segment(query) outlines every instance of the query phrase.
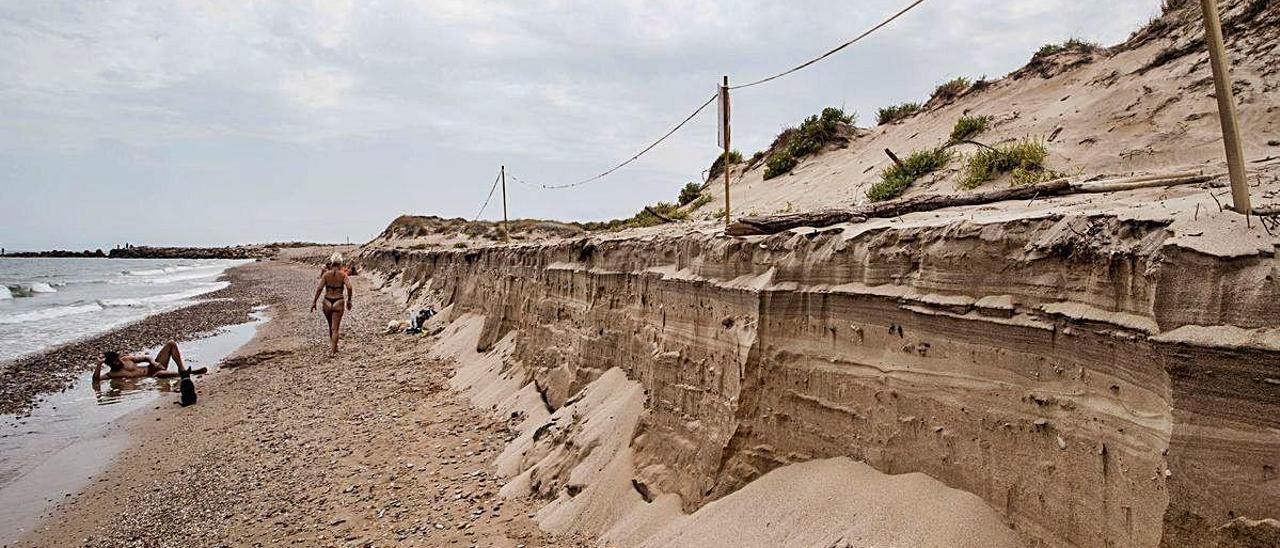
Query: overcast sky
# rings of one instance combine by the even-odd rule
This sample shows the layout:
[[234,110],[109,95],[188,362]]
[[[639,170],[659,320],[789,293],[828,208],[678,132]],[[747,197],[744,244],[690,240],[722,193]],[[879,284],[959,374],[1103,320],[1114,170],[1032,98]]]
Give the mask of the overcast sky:
[[[294,240],[367,241],[399,213],[474,217],[501,163],[523,181],[554,184],[586,178],[632,155],[711,95],[722,74],[742,83],[790,67],[856,35],[906,4],[906,0],[719,1],[575,0],[187,1],[0,0],[0,245],[10,249],[110,247],[116,243],[198,245]],[[747,154],[764,147],[779,130],[828,105],[842,105],[870,124],[879,105],[925,97],[935,84],[954,76],[1002,75],[1023,64],[1038,45],[1075,36],[1112,45],[1157,13],[1160,0],[931,0],[871,38],[801,73],[734,95],[734,146]],[[695,180],[716,156],[714,108],[644,158],[605,180],[569,191],[539,191],[509,182],[511,216],[590,220],[627,216],[649,201],[673,198],[684,182]],[[501,208],[491,205],[484,217],[501,216]]]

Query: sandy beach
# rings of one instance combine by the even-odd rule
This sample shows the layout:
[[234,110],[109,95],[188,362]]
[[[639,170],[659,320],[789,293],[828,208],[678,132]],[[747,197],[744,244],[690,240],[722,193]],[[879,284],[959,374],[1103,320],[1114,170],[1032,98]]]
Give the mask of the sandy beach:
[[510,436],[507,425],[476,410],[449,388],[446,365],[426,358],[421,338],[383,334],[387,321],[401,315],[388,294],[370,291],[368,279],[356,278],[355,308],[344,323],[344,346],[337,359],[326,355],[323,319],[308,311],[315,271],[313,266],[270,262],[241,267],[235,274],[253,282],[267,298],[272,318],[223,370],[199,382],[200,404],[184,409],[167,400],[134,418],[128,427],[133,445],[85,492],[69,496],[21,546],[209,546],[234,545],[379,546],[405,542],[415,545],[573,546],[573,539],[554,539],[539,531],[520,502],[497,497],[503,483],[487,464]]
[[[988,13],[909,0],[886,19],[868,6],[662,6],[463,6],[412,14],[407,5],[265,4],[112,10],[0,8],[0,28],[23,30],[34,61],[62,60],[96,36],[104,47],[77,56],[106,64],[20,74],[8,89],[59,93],[20,110],[17,128],[57,144],[16,164],[18,239],[2,248],[117,246],[110,256],[148,256],[131,269],[100,253],[45,251],[0,266],[0,548],[322,546],[746,548],[1280,547],[1280,69],[1280,1],[1174,0],[1051,7],[1028,1]],[[174,382],[130,370],[104,382],[87,371],[99,351],[153,352],[176,339],[198,375],[199,404],[180,407]],[[73,155],[64,134],[93,103],[129,117],[102,134],[152,142]],[[99,75],[108,84],[69,104],[62,73]],[[180,218],[150,224],[120,213],[151,199]],[[346,301],[340,352],[331,352],[327,323]],[[152,58],[184,43],[201,60]],[[437,312],[420,327],[403,324],[429,306]],[[342,242],[236,245],[273,239]],[[733,39],[707,42],[708,32],[730,29]]]

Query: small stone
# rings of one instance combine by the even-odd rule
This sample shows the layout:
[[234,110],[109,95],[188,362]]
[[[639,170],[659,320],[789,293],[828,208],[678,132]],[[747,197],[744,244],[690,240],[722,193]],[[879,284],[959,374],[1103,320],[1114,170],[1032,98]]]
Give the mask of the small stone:
[[1067,443],[1061,436],[1057,436],[1056,439],[1057,444],[1060,450],[1067,450]]

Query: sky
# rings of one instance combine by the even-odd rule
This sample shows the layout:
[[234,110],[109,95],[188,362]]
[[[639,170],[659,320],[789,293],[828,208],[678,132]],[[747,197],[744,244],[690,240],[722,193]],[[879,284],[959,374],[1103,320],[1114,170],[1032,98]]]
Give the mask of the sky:
[[[673,199],[684,184],[698,179],[718,154],[714,107],[644,157],[601,181],[567,190],[540,190],[515,181],[552,185],[584,179],[625,160],[680,121],[713,94],[723,74],[741,83],[788,69],[860,33],[907,4],[907,0],[739,0],[533,0],[500,2],[487,0],[281,0],[0,0],[0,246],[8,249],[109,248],[119,244],[214,245],[279,241],[364,242],[377,234],[398,214],[475,218],[502,164],[507,167],[510,216],[595,221],[631,215],[646,203]],[[827,106],[843,106],[870,126],[878,106],[926,98],[936,84],[957,76],[1001,76],[1023,65],[1041,44],[1076,37],[1113,45],[1158,13],[1160,0],[929,0],[875,35],[802,72],[733,94],[733,146],[748,154],[765,147],[780,130]],[[502,218],[496,197],[481,218]]]

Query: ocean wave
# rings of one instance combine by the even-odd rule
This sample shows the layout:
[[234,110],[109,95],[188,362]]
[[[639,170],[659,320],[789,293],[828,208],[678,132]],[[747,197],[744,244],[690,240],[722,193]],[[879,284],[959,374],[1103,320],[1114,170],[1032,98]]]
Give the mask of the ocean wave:
[[166,284],[178,282],[215,278],[223,273],[225,269],[220,267],[215,269],[206,269],[189,271],[151,278],[147,278],[142,281],[148,284]]
[[9,300],[14,298],[12,293],[9,288],[5,285],[0,285],[0,300]]
[[156,276],[192,270],[202,268],[210,268],[210,265],[176,265],[157,269],[133,270],[126,270],[121,273],[127,276],[138,276],[143,277]]
[[190,290],[146,297],[121,299],[102,299],[97,302],[104,307],[142,307],[183,301],[228,287],[230,282],[214,282],[197,287]]
[[99,311],[104,308],[98,303],[90,303],[88,304],[75,304],[42,309],[9,316],[0,317],[0,324],[19,324]]
[[36,294],[45,293],[55,293],[58,291],[47,283],[41,282],[27,282],[25,283],[10,284],[4,287],[9,294],[9,298],[20,298],[31,297]]

